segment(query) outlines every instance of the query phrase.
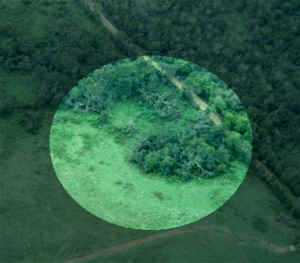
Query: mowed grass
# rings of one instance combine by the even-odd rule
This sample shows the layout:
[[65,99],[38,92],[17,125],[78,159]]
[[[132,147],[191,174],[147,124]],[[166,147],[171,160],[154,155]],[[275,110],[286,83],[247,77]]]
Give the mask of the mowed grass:
[[[91,113],[66,111],[59,110],[56,114],[52,128],[50,142],[51,156],[57,176],[66,190],[81,206],[94,215],[114,224],[129,228],[148,230],[156,230],[173,228],[194,222],[212,213],[231,197],[241,183],[248,168],[237,162],[233,164],[233,169],[231,173],[210,180],[200,179],[185,183],[172,181],[155,175],[145,174],[135,165],[127,161],[128,152],[141,132],[145,134],[153,129],[158,129],[163,123],[158,119],[144,106],[132,101],[125,103],[117,104],[110,113],[110,123],[106,125],[97,124],[97,115]],[[134,121],[137,131],[137,137],[124,137],[118,138],[117,130],[130,120]]]

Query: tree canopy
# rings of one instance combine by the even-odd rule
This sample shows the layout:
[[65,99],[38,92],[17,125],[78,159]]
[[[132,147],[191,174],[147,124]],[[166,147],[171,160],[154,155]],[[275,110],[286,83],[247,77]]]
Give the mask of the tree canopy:
[[[105,66],[92,72],[88,77],[79,81],[78,85],[71,90],[62,103],[64,107],[87,111],[99,114],[99,120],[108,121],[108,110],[113,108],[115,103],[133,100],[146,106],[149,111],[166,124],[150,134],[145,134],[137,139],[135,146],[131,150],[129,161],[136,164],[147,173],[154,173],[179,178],[185,181],[196,177],[211,178],[217,176],[230,169],[231,161],[238,160],[247,164],[250,160],[251,146],[251,129],[247,114],[235,93],[227,87],[225,83],[212,74],[200,67],[178,59],[155,56],[151,58],[159,64],[161,68],[177,79],[183,81],[187,88],[192,91],[208,104],[208,108],[204,112],[192,107],[190,99],[185,92],[179,90],[156,68],[144,61],[142,57],[124,59]],[[131,136],[136,130],[133,123],[129,123],[120,130],[127,136]],[[223,125],[219,126],[215,125],[209,117],[210,112],[214,112],[221,116]]]

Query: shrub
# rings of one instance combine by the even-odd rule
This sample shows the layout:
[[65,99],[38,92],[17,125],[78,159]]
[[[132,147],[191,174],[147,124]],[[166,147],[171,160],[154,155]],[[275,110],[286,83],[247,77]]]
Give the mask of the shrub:
[[134,133],[136,130],[136,128],[134,122],[131,120],[129,121],[121,128],[122,132],[129,135],[130,134]]

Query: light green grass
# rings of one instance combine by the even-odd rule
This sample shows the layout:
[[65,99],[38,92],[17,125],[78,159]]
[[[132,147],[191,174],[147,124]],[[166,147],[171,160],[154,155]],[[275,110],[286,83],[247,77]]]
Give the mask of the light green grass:
[[112,128],[121,127],[129,120],[134,120],[137,129],[143,129],[143,133],[152,129],[157,129],[159,122],[154,115],[147,114],[147,109],[134,102],[119,104],[111,111],[111,124],[95,127],[96,115],[83,112],[58,111],[52,127],[50,140],[51,156],[58,178],[66,190],[81,206],[94,215],[107,221],[124,227],[147,230],[155,230],[173,228],[194,222],[210,214],[225,203],[238,188],[246,174],[247,168],[239,163],[233,163],[233,173],[211,179],[199,179],[189,182],[176,182],[153,175],[145,174],[136,166],[126,161],[128,150],[135,141],[134,139],[127,140],[123,138],[122,144],[117,140]]

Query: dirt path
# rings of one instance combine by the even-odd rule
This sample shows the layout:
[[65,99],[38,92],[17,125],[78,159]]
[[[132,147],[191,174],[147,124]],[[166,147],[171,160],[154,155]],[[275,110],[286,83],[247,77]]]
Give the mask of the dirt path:
[[[141,238],[108,248],[96,251],[86,256],[74,258],[63,262],[64,263],[83,263],[92,260],[97,259],[119,253],[138,246],[144,244],[148,244],[154,241],[169,237],[175,236],[187,233],[191,233],[207,231],[215,231],[224,235],[228,240],[228,236],[235,242],[237,246],[236,248],[240,250],[244,255],[242,246],[248,245],[255,246],[265,249],[275,254],[282,254],[294,252],[300,250],[292,244],[284,246],[272,243],[262,239],[256,238],[252,238],[247,235],[234,234],[230,229],[226,227],[207,224],[202,224],[195,227],[186,227],[178,229],[171,230]],[[245,262],[249,261],[245,255],[244,258]]]
[[83,257],[75,258],[72,259],[64,262],[65,263],[81,263],[101,257],[107,256],[124,251],[142,244],[149,243],[151,242],[165,237],[172,236],[189,232],[193,231],[188,229],[181,230],[183,229],[176,229],[174,230],[148,236],[148,237],[138,239],[122,244],[105,249],[99,251],[95,251],[95,252]]

